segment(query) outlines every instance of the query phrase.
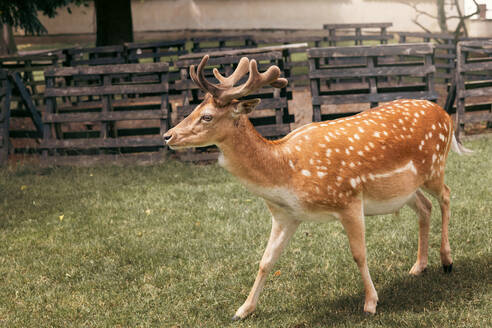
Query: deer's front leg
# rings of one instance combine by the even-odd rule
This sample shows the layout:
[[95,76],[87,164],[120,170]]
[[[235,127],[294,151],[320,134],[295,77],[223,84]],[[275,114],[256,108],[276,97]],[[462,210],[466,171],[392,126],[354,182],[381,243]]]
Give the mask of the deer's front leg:
[[362,202],[358,202],[352,205],[341,217],[341,222],[347,234],[352,254],[361,274],[365,290],[365,297],[364,312],[371,314],[375,314],[378,300],[378,296],[373,284],[367,264],[365,238],[365,230],[364,215],[362,207]]
[[258,272],[253,286],[245,302],[236,312],[232,319],[235,320],[243,319],[253,312],[256,308],[259,296],[264,286],[266,278],[287,244],[299,225],[300,221],[290,218],[281,210],[272,205],[267,204],[272,214],[272,228],[268,243],[260,263]]

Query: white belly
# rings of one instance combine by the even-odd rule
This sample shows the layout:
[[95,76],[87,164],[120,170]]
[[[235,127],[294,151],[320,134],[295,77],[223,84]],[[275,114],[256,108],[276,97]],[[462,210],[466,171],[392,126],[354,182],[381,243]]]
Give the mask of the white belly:
[[368,198],[364,197],[363,201],[364,211],[364,215],[378,215],[394,213],[404,206],[411,198],[415,196],[415,193],[411,193],[411,194],[400,197],[396,197],[391,199],[380,201],[382,200],[375,200]]

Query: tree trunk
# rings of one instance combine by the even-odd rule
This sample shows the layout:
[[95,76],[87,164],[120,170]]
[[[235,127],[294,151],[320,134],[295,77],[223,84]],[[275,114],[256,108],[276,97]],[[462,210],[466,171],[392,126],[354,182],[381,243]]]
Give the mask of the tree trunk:
[[445,0],[437,0],[437,13],[438,23],[441,30],[441,32],[445,33],[448,32],[447,21],[447,19],[445,9]]
[[133,31],[131,7],[131,0],[121,0],[117,1],[101,0],[95,0],[97,34],[96,39],[96,46],[117,45],[123,44],[125,42],[133,42]]
[[16,44],[14,38],[12,26],[11,26],[7,24],[2,24],[0,29],[1,33],[0,42],[0,55],[6,55],[15,54],[17,53],[17,49]]

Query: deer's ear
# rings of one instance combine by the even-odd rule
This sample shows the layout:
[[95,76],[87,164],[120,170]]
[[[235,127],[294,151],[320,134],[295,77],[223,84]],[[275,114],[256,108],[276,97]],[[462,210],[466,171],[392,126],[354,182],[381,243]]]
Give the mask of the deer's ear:
[[242,100],[238,102],[235,106],[233,110],[233,115],[237,116],[238,115],[244,114],[248,114],[253,111],[256,106],[261,102],[261,99],[257,98],[254,99]]

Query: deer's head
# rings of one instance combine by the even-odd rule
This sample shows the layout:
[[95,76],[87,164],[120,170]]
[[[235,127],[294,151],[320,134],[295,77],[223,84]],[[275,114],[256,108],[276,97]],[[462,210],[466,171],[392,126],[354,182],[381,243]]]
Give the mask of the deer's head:
[[[190,77],[198,87],[206,93],[203,102],[196,107],[193,112],[176,126],[165,133],[163,137],[166,143],[172,148],[202,147],[219,143],[227,137],[235,127],[240,116],[249,113],[260,103],[260,99],[241,100],[240,98],[247,96],[267,84],[277,88],[284,88],[287,84],[287,80],[280,77],[280,69],[276,66],[272,66],[265,72],[259,73],[256,61],[243,57],[240,61],[235,71],[228,77],[223,77],[215,67],[213,72],[220,84],[214,84],[206,80],[203,70],[210,56],[205,55],[195,71],[195,65],[190,66]],[[236,86],[234,85],[249,71],[249,77],[244,84]]]

